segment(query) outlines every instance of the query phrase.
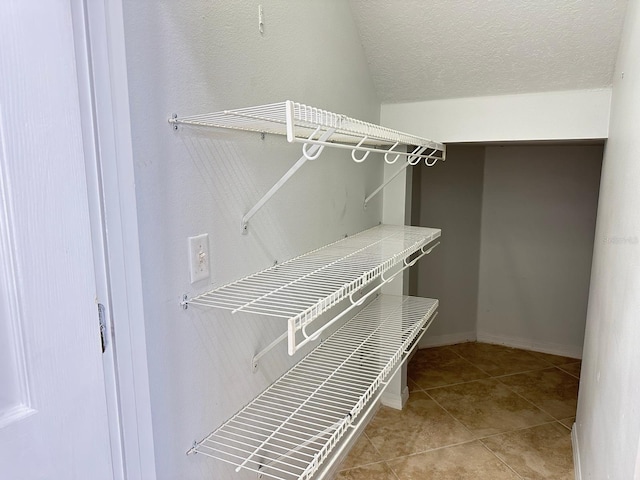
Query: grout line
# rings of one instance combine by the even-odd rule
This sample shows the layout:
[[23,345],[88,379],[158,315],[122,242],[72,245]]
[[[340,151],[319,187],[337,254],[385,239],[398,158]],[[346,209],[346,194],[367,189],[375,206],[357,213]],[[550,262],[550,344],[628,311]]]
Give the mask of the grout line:
[[384,460],[386,462],[388,462],[419,455],[449,448],[456,447],[478,441],[479,440],[474,438],[472,439],[460,442],[427,449],[414,452],[404,455],[402,455]]
[[398,475],[392,467],[385,461],[385,464],[387,467],[391,472],[394,477],[398,480],[400,480],[399,476]]
[[[563,369],[562,366],[556,366],[556,368],[557,368],[573,377],[578,379],[579,381],[580,377],[577,375],[575,375],[575,374]],[[568,365],[570,364],[565,364],[565,366]],[[577,363],[579,362],[575,362],[573,363]]]
[[444,385],[436,386],[425,388],[420,388],[420,390],[426,393],[426,392],[430,390],[434,390],[440,388],[446,388],[448,387],[462,385],[482,380],[488,380],[491,378],[489,377],[483,377],[485,378],[480,378],[472,380],[465,381],[454,383]]
[[552,420],[534,424],[529,426],[521,427],[514,429],[483,436],[478,438],[479,441],[498,436],[503,435],[524,431],[525,430],[555,423],[561,423],[554,419]]
[[524,480],[524,477],[523,477],[512,467],[503,459],[499,456],[480,440],[478,440],[481,445],[492,455],[501,463],[507,467],[508,469],[514,473],[518,479]]
[[386,464],[386,462],[383,458],[383,460],[356,465],[350,467],[345,469],[339,469],[336,473],[346,472],[360,468],[378,464],[385,464],[390,470],[391,468],[387,465]]
[[[558,423],[562,426],[567,429],[571,432],[572,430],[572,428],[568,426],[563,423],[561,422],[563,421],[558,420]],[[568,417],[563,420],[565,420],[569,418],[574,418],[572,417]]]
[[461,421],[457,418],[442,405],[433,397],[426,392],[424,392],[428,397],[448,415],[456,422],[466,430],[472,437],[472,438],[476,439],[476,437],[472,431]]
[[556,368],[553,366],[544,366],[546,367],[541,367],[533,369],[521,371],[519,372],[510,373],[498,375],[494,375],[492,378],[500,379],[505,377],[518,375],[530,373],[540,371],[546,370],[550,370],[552,368]]

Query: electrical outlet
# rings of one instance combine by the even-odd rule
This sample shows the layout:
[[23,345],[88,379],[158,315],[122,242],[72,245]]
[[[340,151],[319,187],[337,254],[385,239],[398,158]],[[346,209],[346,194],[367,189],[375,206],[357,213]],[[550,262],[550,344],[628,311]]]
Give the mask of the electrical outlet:
[[203,234],[188,238],[189,248],[189,259],[191,282],[192,283],[209,278],[210,274],[209,241],[208,234]]

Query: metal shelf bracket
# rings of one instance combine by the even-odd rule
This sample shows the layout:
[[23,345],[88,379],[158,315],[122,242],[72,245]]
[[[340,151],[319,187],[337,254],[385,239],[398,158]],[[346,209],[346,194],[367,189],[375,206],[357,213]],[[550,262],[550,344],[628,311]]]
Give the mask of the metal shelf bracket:
[[[297,161],[274,185],[270,190],[266,192],[260,200],[243,216],[241,234],[248,234],[248,222],[288,180],[309,160],[314,160],[318,158],[324,149],[324,145],[312,145],[309,149],[307,144],[302,144],[303,155]],[[327,141],[335,131],[335,129],[329,129],[320,136],[320,141]],[[317,130],[311,135],[312,136],[317,133]]]

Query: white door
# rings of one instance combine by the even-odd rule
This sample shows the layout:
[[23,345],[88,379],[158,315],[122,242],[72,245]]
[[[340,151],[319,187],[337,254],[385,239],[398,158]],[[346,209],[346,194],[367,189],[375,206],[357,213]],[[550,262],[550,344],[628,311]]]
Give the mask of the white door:
[[0,435],[0,478],[4,480],[66,479],[93,480],[113,478],[101,348],[96,300],[96,291],[85,172],[70,2],[50,0],[1,0],[0,5],[0,171]]

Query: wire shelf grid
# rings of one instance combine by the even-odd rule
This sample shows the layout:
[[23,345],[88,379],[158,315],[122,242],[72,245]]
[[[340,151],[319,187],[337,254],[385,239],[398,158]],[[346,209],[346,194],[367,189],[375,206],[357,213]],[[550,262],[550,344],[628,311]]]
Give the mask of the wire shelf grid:
[[432,320],[438,305],[438,300],[424,298],[381,295],[234,416],[190,450],[235,465],[237,471],[244,469],[255,472],[265,477],[283,480],[310,479],[328,457],[345,433],[360,420],[359,415],[385,387],[385,383]]
[[289,354],[293,355],[300,347],[295,333],[305,328],[322,314],[341,301],[353,295],[372,282],[380,278],[387,272],[440,236],[440,229],[421,227],[381,225],[344,239],[195,297],[187,301],[188,305],[226,309],[234,312],[245,312],[288,319]]
[[[182,124],[196,126],[225,128],[263,133],[286,135],[289,142],[311,143],[322,144],[328,143],[334,146],[366,151],[368,147],[373,147],[374,152],[381,148],[382,153],[407,154],[405,146],[424,147],[433,151],[426,154],[422,153],[416,158],[444,158],[445,148],[443,144],[417,136],[409,134],[303,104],[288,100],[283,102],[196,115],[170,118],[169,122],[175,125]],[[322,135],[331,131],[328,141],[320,141]]]

